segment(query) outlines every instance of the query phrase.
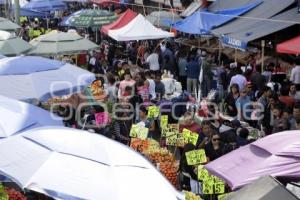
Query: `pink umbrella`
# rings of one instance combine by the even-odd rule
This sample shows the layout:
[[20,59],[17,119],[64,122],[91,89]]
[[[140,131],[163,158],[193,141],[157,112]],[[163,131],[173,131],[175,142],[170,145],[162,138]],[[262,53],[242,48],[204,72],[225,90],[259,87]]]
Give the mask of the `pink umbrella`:
[[211,173],[226,181],[229,186],[234,190],[252,182],[257,179],[263,176],[269,175],[282,178],[300,181],[300,131],[284,131],[286,132],[277,133],[266,137],[246,146],[242,147],[207,164],[205,168]]

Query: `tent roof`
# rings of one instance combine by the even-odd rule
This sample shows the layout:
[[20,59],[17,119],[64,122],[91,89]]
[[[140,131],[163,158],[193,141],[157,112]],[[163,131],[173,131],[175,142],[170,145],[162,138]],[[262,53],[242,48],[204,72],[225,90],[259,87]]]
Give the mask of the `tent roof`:
[[225,200],[247,200],[249,199],[249,195],[251,195],[251,200],[298,200],[298,198],[296,197],[290,192],[280,183],[275,179],[273,177],[267,176],[259,179],[237,191],[229,194],[225,198]]
[[108,25],[106,25],[101,28],[101,32],[108,34],[108,31],[111,30],[118,29],[126,25],[137,16],[137,13],[136,13],[130,9],[127,9],[118,19],[118,20]]
[[297,11],[297,8],[294,8],[287,11],[273,17],[268,20],[265,20],[254,23],[254,24],[250,23],[249,25],[242,28],[235,32],[226,35],[223,39],[223,43],[228,46],[228,39],[226,42],[226,38],[232,38],[232,40],[236,40],[237,43],[241,44],[242,48],[245,48],[247,43],[254,40],[262,37],[276,32],[282,30],[291,26],[297,23],[299,23],[300,25],[300,16]]
[[[241,32],[241,31],[250,26],[255,24],[263,19],[267,19],[273,16],[274,16],[288,7],[295,2],[293,1],[295,0],[264,0],[259,6],[243,15],[244,18],[240,18],[213,30],[212,32],[217,35],[218,35]],[[240,1],[232,0],[227,0],[225,1],[219,0],[215,2],[209,7],[209,10],[216,11],[216,10],[232,8],[233,7],[238,7],[247,4],[256,2],[258,0],[238,0]]]
[[300,36],[298,36],[296,37],[284,42],[277,45],[277,49],[276,47],[278,53],[294,54],[299,55],[300,53]]
[[258,5],[262,3],[261,1],[257,1],[255,2],[250,4],[246,4],[240,7],[239,7],[232,9],[225,9],[219,10],[215,12],[199,11],[196,12],[190,16],[176,23],[171,27],[177,30],[185,33],[196,34],[205,34],[212,29],[219,26],[232,20],[238,16],[243,14],[258,6]]
[[158,39],[172,37],[174,37],[174,34],[166,31],[164,31],[154,26],[144,17],[140,14],[139,14],[130,22],[125,26],[119,29],[114,30],[110,30],[108,31],[108,35],[112,38],[118,41],[126,41],[137,40]]

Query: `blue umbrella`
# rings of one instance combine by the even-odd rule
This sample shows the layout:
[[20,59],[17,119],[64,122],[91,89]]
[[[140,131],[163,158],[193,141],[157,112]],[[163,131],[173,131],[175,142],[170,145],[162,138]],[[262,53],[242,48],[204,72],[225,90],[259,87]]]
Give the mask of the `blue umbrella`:
[[53,115],[47,111],[43,109],[30,104],[19,101],[0,95],[0,138],[4,138],[33,128],[45,126],[63,126],[62,119],[57,116]]
[[20,11],[20,16],[29,17],[43,17],[45,18],[49,16],[49,13],[45,12],[41,12],[37,11],[24,8],[21,8]]
[[27,9],[34,10],[44,12],[48,12],[61,10],[65,10],[67,9],[67,5],[60,0],[31,0],[29,3],[22,7]]
[[20,56],[18,57],[0,58],[0,95],[8,96],[12,98],[29,102],[44,101],[57,96],[69,95],[73,93],[81,92],[84,88],[95,80],[95,76],[94,74],[75,66],[58,61],[40,57],[30,56]]

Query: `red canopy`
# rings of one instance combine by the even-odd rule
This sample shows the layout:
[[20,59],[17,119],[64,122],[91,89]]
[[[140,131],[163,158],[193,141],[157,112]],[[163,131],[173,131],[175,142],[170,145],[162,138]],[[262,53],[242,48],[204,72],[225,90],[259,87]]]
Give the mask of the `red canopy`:
[[120,0],[91,0],[92,3],[102,6],[108,6],[112,4],[120,4]]
[[298,36],[294,38],[284,42],[277,45],[277,52],[280,53],[293,54],[300,55],[300,36]]
[[111,30],[117,29],[121,28],[126,25],[133,19],[137,16],[137,13],[133,12],[131,9],[127,9],[126,12],[123,13],[118,19],[118,20],[108,25],[106,25],[101,28],[101,32],[106,33],[104,34],[108,34],[108,31]]

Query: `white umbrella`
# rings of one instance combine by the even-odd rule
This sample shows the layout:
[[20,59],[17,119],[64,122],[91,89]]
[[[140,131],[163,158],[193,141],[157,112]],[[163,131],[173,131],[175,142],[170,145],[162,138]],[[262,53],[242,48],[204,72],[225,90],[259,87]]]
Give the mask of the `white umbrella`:
[[20,55],[25,53],[32,49],[34,47],[30,45],[30,44],[18,37],[11,33],[4,31],[0,31],[0,54],[8,56]]
[[0,30],[7,31],[13,31],[19,28],[21,28],[18,24],[14,23],[11,21],[5,18],[0,17]]
[[37,48],[28,53],[30,54],[37,55],[45,55],[72,54],[80,53],[91,50],[99,47],[98,46],[98,45],[85,38],[82,37],[75,32],[65,32],[53,31],[47,34],[43,35],[42,35],[32,40],[30,44]]
[[36,106],[22,102],[9,98],[0,95],[0,138],[4,138],[21,132],[27,130],[38,127],[45,126],[64,126],[61,118],[52,114],[45,110]]
[[33,129],[21,135],[14,136],[0,142],[0,172],[14,181],[21,187],[46,194],[56,199],[69,199],[74,198],[78,199],[113,200],[150,200],[157,199],[176,200],[179,195],[173,186],[150,163],[139,154],[128,147],[100,135],[74,129],[64,128],[41,128],[39,129]]
[[0,59],[0,95],[8,96],[15,99],[29,102],[44,101],[57,96],[69,95],[73,93],[81,92],[84,88],[95,80],[95,75],[85,70],[70,64],[68,64],[55,60],[40,57],[30,56],[20,56],[16,57],[4,58]]

